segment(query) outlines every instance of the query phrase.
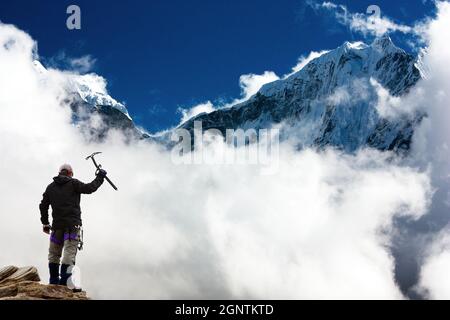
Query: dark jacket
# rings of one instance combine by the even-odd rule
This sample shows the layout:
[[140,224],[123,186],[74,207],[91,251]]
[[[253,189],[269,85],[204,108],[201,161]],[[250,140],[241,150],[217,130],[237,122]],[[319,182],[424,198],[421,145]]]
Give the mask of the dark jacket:
[[52,229],[56,230],[61,229],[70,228],[78,225],[82,226],[80,203],[80,194],[90,194],[94,192],[102,185],[104,178],[98,175],[91,183],[85,184],[76,179],[64,175],[60,175],[52,179],[55,180],[47,187],[40,205],[41,221],[43,225],[49,225],[48,214],[49,206],[52,206],[52,216],[53,220]]

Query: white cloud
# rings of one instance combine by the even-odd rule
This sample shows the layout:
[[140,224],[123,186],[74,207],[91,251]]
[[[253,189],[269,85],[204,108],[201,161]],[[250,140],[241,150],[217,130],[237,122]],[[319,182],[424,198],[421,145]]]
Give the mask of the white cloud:
[[419,285],[417,289],[424,295],[431,299],[437,299],[446,300],[450,299],[450,278],[448,275],[450,268],[450,230],[445,230],[437,236],[433,244],[430,248],[424,263],[421,269]]
[[448,194],[450,194],[450,128],[448,124],[450,120],[450,111],[448,102],[450,89],[450,70],[446,66],[450,58],[450,45],[448,41],[447,33],[450,27],[450,3],[446,1],[440,1],[436,3],[438,9],[436,18],[428,22],[424,29],[424,39],[428,46],[422,62],[427,68],[427,78],[422,82],[417,90],[425,93],[421,96],[417,95],[416,102],[428,113],[428,118],[415,135],[415,144],[413,145],[416,156],[424,166],[428,164],[432,169],[431,173],[435,186],[442,196],[438,197],[439,201],[435,204],[436,210],[435,215],[447,223],[447,227],[438,235],[427,254],[420,276],[420,289],[434,299],[450,299],[450,284],[448,274],[450,266],[450,230],[448,226]]
[[345,87],[338,87],[334,92],[333,94],[328,97],[327,97],[326,101],[332,105],[336,105],[335,106],[343,104],[347,104],[351,101],[350,100],[352,97],[348,91],[349,90]]
[[432,162],[435,171],[443,178],[447,177],[450,173],[449,169],[450,165],[450,154],[449,150],[450,142],[450,127],[447,125],[450,118],[450,111],[448,107],[448,92],[450,92],[450,72],[448,68],[442,67],[447,64],[450,57],[450,49],[445,32],[450,28],[450,2],[437,2],[438,11],[437,17],[429,22],[423,35],[424,41],[428,44],[426,52],[422,59],[422,63],[427,71],[427,77],[414,88],[408,96],[407,104],[413,107],[426,112],[428,117],[421,128],[417,132],[415,136],[417,142],[413,145],[417,157],[424,156],[423,162]]
[[239,82],[241,89],[241,100],[244,101],[248,99],[259,91],[263,85],[280,79],[274,72],[270,71],[266,71],[261,75],[253,74],[249,74],[241,75]]
[[72,69],[80,73],[86,73],[91,71],[94,67],[97,60],[90,55],[86,55],[78,58],[71,58],[69,59],[69,63]]
[[188,120],[200,114],[205,113],[209,113],[215,111],[216,109],[212,103],[212,102],[208,101],[207,102],[200,104],[197,105],[189,109],[186,109],[180,108],[179,111],[182,115],[181,123],[183,123]]
[[94,68],[97,61],[92,55],[86,55],[79,57],[72,57],[70,56],[63,50],[48,60],[48,64],[50,67],[64,69],[68,71],[75,72],[81,74],[85,74],[91,72]]
[[297,65],[293,67],[291,73],[287,74],[288,75],[283,76],[284,79],[296,73],[305,67],[308,63],[317,58],[330,51],[324,50],[319,52],[313,51],[308,54],[308,56],[301,56],[298,60],[298,61]]
[[353,31],[359,32],[365,35],[372,34],[370,35],[380,36],[390,32],[412,33],[416,32],[410,26],[399,24],[387,17],[383,17],[373,14],[372,15],[359,13],[350,13],[346,6],[337,4],[330,2],[324,2],[321,4],[313,3],[312,6],[317,10],[322,8],[331,12],[334,14],[338,22],[348,27]]
[[[426,75],[407,95],[400,97],[393,97],[376,83],[372,83],[378,90],[378,110],[383,116],[392,117],[403,116],[423,111],[427,116],[416,130],[413,137],[412,152],[410,163],[416,166],[429,169],[435,194],[432,210],[428,215],[428,219],[423,222],[435,229],[442,231],[426,254],[426,259],[422,267],[419,287],[422,293],[426,293],[432,299],[444,299],[449,297],[450,284],[447,280],[449,264],[449,248],[448,209],[448,195],[450,191],[450,128],[448,124],[450,120],[450,111],[448,103],[450,88],[450,70],[446,66],[450,58],[450,46],[447,38],[447,32],[450,28],[450,1],[436,1],[437,17],[419,23],[418,29],[427,48],[422,53],[419,65]],[[415,243],[416,238],[411,238],[409,243]],[[423,234],[417,234],[417,238],[423,237]],[[423,254],[424,247],[419,251]]]
[[430,188],[427,175],[409,167],[400,167],[390,160],[390,155],[366,150],[354,155],[343,155],[334,151],[318,152],[307,150],[296,153],[288,144],[281,147],[279,172],[271,176],[261,176],[258,169],[251,165],[229,166],[177,166],[172,163],[170,153],[145,142],[125,144],[119,132],[113,132],[103,144],[86,143],[71,124],[70,113],[57,77],[67,75],[54,69],[43,82],[33,65],[31,38],[11,26],[0,25],[0,86],[4,93],[0,97],[0,173],[2,177],[0,213],[3,222],[0,226],[0,240],[8,245],[1,250],[0,265],[37,265],[45,280],[48,239],[40,230],[37,205],[44,188],[61,163],[70,162],[81,180],[90,180],[94,170],[83,158],[94,151],[105,152],[99,159],[120,189],[117,193],[106,184],[94,195],[82,198],[86,246],[77,261],[83,272],[84,286],[94,298],[375,298],[393,299],[403,298],[394,279],[394,261],[388,249],[393,217],[406,216],[416,219],[426,212]]
[[348,84],[337,88],[335,90],[330,96],[326,97],[325,102],[332,105],[336,106],[343,105],[354,105],[358,102],[363,101],[367,102],[370,97],[369,85],[367,80],[362,79],[355,79]]
[[371,78],[370,83],[374,88],[376,90],[378,97],[377,101],[376,108],[380,116],[384,118],[394,118],[400,116],[403,112],[403,114],[407,114],[414,110],[403,103],[406,101],[402,101],[402,98],[390,95],[389,91],[383,87],[375,79]]
[[364,34],[373,34],[377,36],[380,36],[385,34],[391,32],[412,33],[414,30],[410,27],[406,25],[401,25],[394,22],[386,17],[379,17],[369,16],[361,14],[352,14],[350,20],[350,29],[354,31],[358,31]]

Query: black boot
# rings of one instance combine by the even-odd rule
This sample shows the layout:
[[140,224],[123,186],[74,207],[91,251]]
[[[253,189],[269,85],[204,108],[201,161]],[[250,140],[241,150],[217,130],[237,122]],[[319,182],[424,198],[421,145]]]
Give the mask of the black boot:
[[59,271],[60,265],[57,263],[49,263],[49,271],[50,275],[49,284],[54,285],[58,285],[60,282],[60,275]]
[[[61,267],[61,278],[59,284],[65,286],[67,286],[67,282],[68,280],[72,275],[72,273],[68,273],[68,269],[70,266],[71,265],[62,264]],[[75,293],[82,292],[82,289],[80,288],[75,288],[71,290]]]
[[60,285],[67,286],[67,281],[71,275],[72,274],[67,272],[70,265],[64,264],[62,264],[61,267],[61,277],[59,283]]

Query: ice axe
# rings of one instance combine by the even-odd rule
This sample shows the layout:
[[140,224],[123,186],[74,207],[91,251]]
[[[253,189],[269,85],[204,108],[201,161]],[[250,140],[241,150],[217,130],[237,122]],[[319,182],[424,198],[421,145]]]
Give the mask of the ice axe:
[[[102,166],[96,162],[95,157],[97,155],[103,153],[101,152],[94,152],[94,153],[87,157],[86,160],[87,160],[91,159],[93,162],[98,172],[102,167]],[[118,190],[118,189],[110,179],[106,176],[105,177],[106,181],[116,190]]]

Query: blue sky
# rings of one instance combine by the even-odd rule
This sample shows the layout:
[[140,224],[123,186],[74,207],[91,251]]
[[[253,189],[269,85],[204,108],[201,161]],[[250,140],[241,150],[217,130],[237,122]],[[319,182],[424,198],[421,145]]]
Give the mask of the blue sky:
[[[228,102],[240,96],[239,77],[243,74],[261,74],[268,69],[280,75],[288,73],[301,55],[306,55],[311,51],[335,48],[345,41],[370,40],[338,23],[333,15],[311,9],[311,1],[289,0],[272,1],[264,0],[241,1],[209,0],[195,0],[109,1],[99,0],[53,1],[5,0],[0,2],[0,21],[13,24],[29,33],[38,42],[40,55],[45,64],[58,64],[64,68],[62,57],[76,58],[89,55],[96,61],[92,70],[108,79],[110,93],[115,99],[125,102],[131,115],[138,124],[153,132],[178,124],[181,116],[177,110],[181,107],[188,108],[208,100]],[[433,9],[432,1],[420,0],[402,0],[392,1],[354,0],[350,1],[332,1],[337,4],[344,4],[352,12],[365,13],[369,5],[376,4],[381,8],[383,16],[388,16],[398,23],[409,24],[430,14]],[[69,4],[78,4],[82,11],[82,30],[70,31],[65,27],[66,9]],[[392,37],[397,44],[407,50],[406,36],[393,32]]]

